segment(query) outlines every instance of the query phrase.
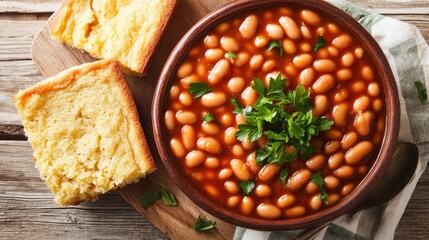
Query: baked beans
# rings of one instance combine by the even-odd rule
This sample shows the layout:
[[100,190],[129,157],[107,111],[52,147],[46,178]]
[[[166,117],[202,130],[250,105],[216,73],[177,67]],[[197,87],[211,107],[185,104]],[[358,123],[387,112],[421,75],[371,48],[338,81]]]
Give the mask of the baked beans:
[[[361,45],[349,31],[331,19],[308,9],[282,8],[261,10],[238,16],[219,24],[194,45],[177,68],[169,95],[164,121],[168,133],[171,152],[184,174],[192,184],[214,202],[235,213],[262,219],[287,219],[311,215],[335,205],[356,188],[371,168],[379,152],[385,127],[385,114],[384,91],[378,75]],[[313,106],[313,116],[329,118],[334,122],[330,129],[311,139],[311,143],[315,148],[314,153],[304,158],[300,154],[295,161],[278,164],[271,162],[258,162],[259,151],[267,146],[270,137],[263,135],[253,142],[247,139],[241,141],[237,134],[241,125],[246,124],[246,112],[236,110],[231,101],[235,101],[245,108],[254,106],[260,97],[254,87],[254,77],[259,79],[266,88],[277,75],[287,79],[284,93],[295,90],[299,84],[309,91]],[[192,92],[191,86],[198,82],[205,83],[210,89],[197,97]],[[285,155],[293,154],[294,146],[285,145]],[[313,49],[321,37],[327,43],[318,49]],[[253,183],[246,191],[242,189],[243,184]],[[210,113],[213,119],[207,120],[205,116]],[[295,109],[284,111],[291,115]],[[315,175],[320,177],[316,182]]]

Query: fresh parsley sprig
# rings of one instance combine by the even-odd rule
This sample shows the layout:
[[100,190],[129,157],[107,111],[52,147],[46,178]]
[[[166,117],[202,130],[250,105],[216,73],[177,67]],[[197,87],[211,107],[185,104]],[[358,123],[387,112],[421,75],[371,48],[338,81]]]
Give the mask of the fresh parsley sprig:
[[215,123],[220,124],[220,123],[215,117],[212,113],[208,112],[203,116],[203,121],[207,123],[214,121]]
[[287,168],[282,168],[280,172],[279,177],[280,182],[284,184],[286,183],[286,179],[289,173],[289,169]]
[[212,90],[208,84],[204,82],[193,82],[189,84],[189,87],[188,92],[192,94],[194,97],[195,98],[199,98],[203,96],[204,94],[212,92]]
[[314,53],[315,52],[326,45],[327,44],[325,39],[321,36],[317,36],[317,41],[314,46],[313,49]]
[[215,228],[216,224],[216,222],[209,220],[203,220],[201,216],[202,215],[199,215],[195,222],[193,226],[194,231],[205,231],[210,230]]
[[292,153],[287,153],[286,150],[284,141],[269,140],[266,145],[265,148],[259,148],[257,149],[255,157],[256,157],[256,162],[258,166],[262,166],[266,164],[266,162],[276,164],[281,165],[284,163],[289,162],[289,163],[293,162],[297,159],[298,153],[297,149],[291,152]]
[[324,186],[324,182],[325,183],[320,171],[314,173],[309,181],[317,185],[319,189],[320,193],[320,198],[323,202],[324,204],[328,204],[327,200],[326,200],[328,196],[327,192]]
[[239,181],[238,184],[240,187],[242,191],[245,195],[249,195],[253,190],[255,186],[255,184],[252,179],[248,179],[246,182]]
[[[252,87],[259,95],[259,97],[253,106],[242,108],[235,99],[236,113],[240,111],[245,116],[246,123],[238,125],[238,130],[236,133],[236,138],[241,141],[248,140],[251,142],[255,141],[264,135],[268,138],[267,143],[264,148],[257,149],[256,154],[256,161],[259,166],[263,165],[267,163],[273,163],[281,165],[287,162],[292,162],[296,160],[298,156],[305,159],[314,154],[316,147],[311,145],[311,139],[323,131],[329,130],[333,124],[333,121],[327,118],[322,118],[314,116],[312,112],[313,108],[313,104],[310,98],[310,92],[302,85],[298,85],[294,91],[288,90],[285,94],[285,90],[287,79],[280,74],[275,79],[271,77],[267,88],[259,78],[254,78]],[[287,146],[290,151],[285,151]]]
[[142,195],[140,201],[145,210],[146,209],[155,203],[157,200],[162,199],[164,203],[164,204],[168,205],[173,206],[177,205],[177,202],[173,194],[166,189],[165,188],[161,188],[156,190],[146,192]]
[[283,56],[283,52],[284,52],[283,46],[281,42],[282,41],[272,41],[269,43],[268,50],[269,51],[270,51],[275,48],[278,48],[279,50],[280,57],[281,56]]
[[237,59],[238,56],[235,54],[231,52],[227,52],[229,53],[226,53],[227,57],[233,59]]
[[426,100],[427,102],[427,90],[426,88],[421,81],[415,81],[414,83],[416,90],[417,91],[420,103],[423,104]]
[[231,104],[235,106],[235,108],[233,112],[235,114],[241,113],[243,109],[243,107],[238,100],[235,97],[231,99],[230,102]]

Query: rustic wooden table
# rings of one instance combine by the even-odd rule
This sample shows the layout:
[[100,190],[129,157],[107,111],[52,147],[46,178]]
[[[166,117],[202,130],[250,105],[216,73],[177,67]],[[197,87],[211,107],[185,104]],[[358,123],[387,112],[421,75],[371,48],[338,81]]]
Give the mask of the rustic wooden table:
[[[51,0],[0,0],[0,186],[0,239],[50,239],[59,238],[76,239],[103,238],[116,239],[120,238],[133,239],[165,239],[165,236],[137,212],[117,193],[110,193],[102,197],[95,203],[86,203],[75,207],[61,208],[53,204],[53,196],[39,178],[32,159],[32,149],[25,139],[19,118],[11,100],[17,91],[43,79],[41,75],[31,59],[30,48],[34,36],[42,27],[51,14],[60,6],[59,1]],[[429,235],[429,171],[427,170],[421,178],[396,231],[395,238],[400,239],[427,239]],[[359,5],[371,8],[380,13],[416,25],[421,31],[425,38],[429,43],[429,0],[351,0]],[[210,6],[212,1],[200,1],[202,6],[190,6],[190,0],[182,0],[179,11],[195,7],[204,8]],[[198,20],[191,17],[189,25]]]

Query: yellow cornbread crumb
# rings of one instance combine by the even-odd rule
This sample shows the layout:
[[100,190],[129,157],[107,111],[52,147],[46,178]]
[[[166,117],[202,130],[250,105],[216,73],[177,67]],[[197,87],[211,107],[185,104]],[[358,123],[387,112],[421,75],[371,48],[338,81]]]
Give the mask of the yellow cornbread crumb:
[[146,65],[158,42],[172,12],[177,0],[66,0],[58,12],[51,30],[51,35],[53,39],[66,43],[79,49],[84,50],[94,57],[102,59],[114,59],[118,61],[125,72],[135,75],[141,75]]
[[59,205],[75,205],[86,200],[96,200],[99,195],[130,183],[136,182],[147,174],[155,170],[155,166],[138,118],[137,111],[129,88],[117,62],[112,60],[103,60],[71,68],[21,91],[15,96],[14,100],[23,124],[26,135],[34,150],[34,160],[42,178],[50,189],[55,195],[55,202]]

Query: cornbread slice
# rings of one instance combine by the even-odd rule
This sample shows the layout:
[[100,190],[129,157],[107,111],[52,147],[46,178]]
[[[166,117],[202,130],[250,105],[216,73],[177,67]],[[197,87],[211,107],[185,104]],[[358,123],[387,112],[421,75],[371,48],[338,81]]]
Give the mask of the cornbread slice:
[[156,169],[138,118],[138,114],[129,88],[117,62],[112,60],[103,60],[92,63],[86,64],[71,68],[21,91],[15,96],[14,100],[23,124],[26,135],[34,150],[34,160],[42,178],[50,189],[55,195],[55,202],[59,205],[75,205],[86,200],[96,200],[100,194],[137,181],[142,177]]
[[151,56],[171,15],[176,4],[176,0],[66,0],[61,7],[55,20],[50,32],[53,39],[66,43],[76,48],[87,51],[91,56],[102,59],[115,59],[120,62],[121,66],[125,72],[134,75],[141,75]]

